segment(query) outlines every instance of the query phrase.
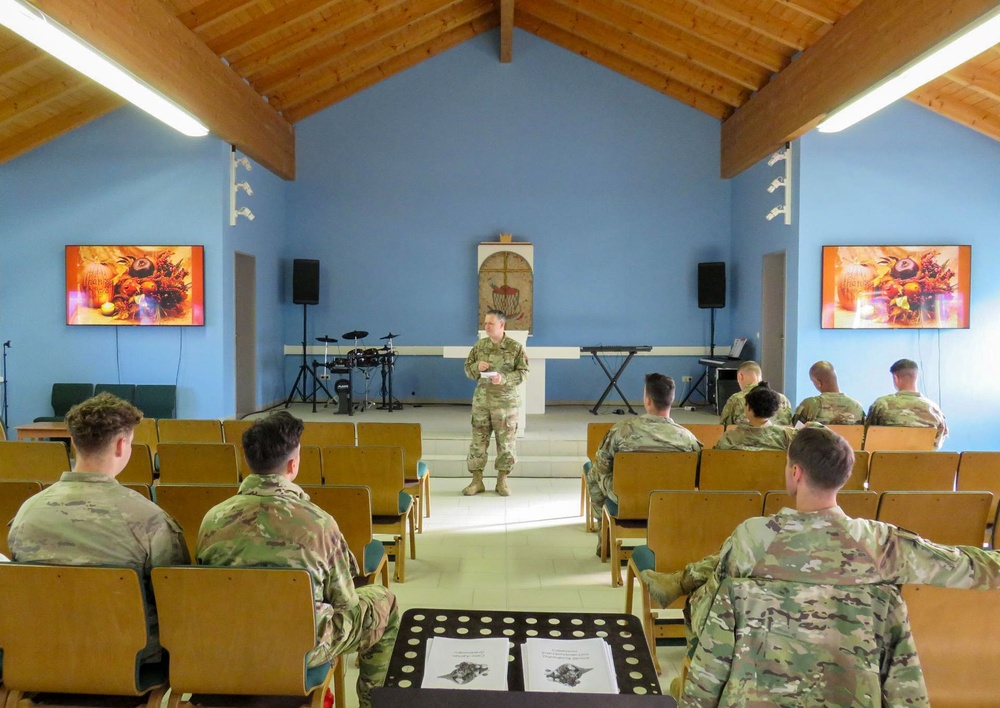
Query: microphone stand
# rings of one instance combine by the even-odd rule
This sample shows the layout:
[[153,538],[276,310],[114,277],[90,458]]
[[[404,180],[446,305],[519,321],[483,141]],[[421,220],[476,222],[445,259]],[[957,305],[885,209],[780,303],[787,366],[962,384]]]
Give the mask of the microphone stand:
[[7,350],[11,347],[11,340],[3,341],[2,350],[2,373],[0,373],[0,382],[2,382],[3,395],[2,414],[2,420],[5,431],[9,427],[8,422],[8,392],[7,369],[7,358],[8,354]]

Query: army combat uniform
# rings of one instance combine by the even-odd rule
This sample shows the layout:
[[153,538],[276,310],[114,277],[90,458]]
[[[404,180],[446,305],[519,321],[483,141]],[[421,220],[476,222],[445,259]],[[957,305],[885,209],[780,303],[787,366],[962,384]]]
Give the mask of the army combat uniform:
[[333,517],[312,503],[300,487],[282,476],[250,474],[241,484],[237,495],[212,508],[204,518],[199,532],[197,558],[201,564],[224,566],[264,566],[303,569],[309,572],[313,580],[318,645],[306,657],[309,667],[332,662],[337,655],[358,651],[361,662],[357,690],[362,708],[368,708],[372,689],[383,684],[399,625],[399,616],[395,596],[382,586],[366,586],[355,589],[353,579],[359,572],[358,564]]
[[[506,335],[495,345],[489,337],[482,338],[474,345],[467,358],[465,365],[466,376],[477,381],[472,403],[472,438],[467,459],[467,467],[473,477],[473,484],[482,484],[482,477],[487,461],[487,451],[491,434],[495,435],[497,446],[497,457],[494,464],[498,476],[497,491],[506,490],[506,478],[510,473],[516,461],[515,450],[520,404],[517,386],[524,381],[529,371],[527,358],[521,343]],[[495,384],[481,376],[478,366],[479,361],[489,361],[491,371],[501,373],[501,383]]]
[[949,432],[944,414],[934,402],[916,391],[900,391],[879,398],[870,406],[866,419],[866,425],[877,425],[903,427],[927,427],[936,428],[938,432],[935,441],[935,448],[940,449]]
[[154,566],[189,564],[190,558],[181,528],[172,517],[140,494],[118,483],[114,478],[98,473],[64,472],[57,483],[26,500],[12,522],[8,542],[14,561],[67,565],[111,565],[135,568],[142,575],[150,639],[140,657],[141,661],[158,661],[161,655],[154,598],[149,577]]
[[762,426],[755,427],[747,423],[727,429],[715,445],[713,449],[728,450],[746,450],[750,451],[771,450],[779,450],[786,451],[790,445],[795,433],[793,429],[773,424],[769,422]]
[[792,419],[793,424],[800,422],[804,423],[815,422],[826,424],[846,425],[863,424],[865,419],[864,410],[859,402],[843,393],[837,392],[824,392],[817,396],[807,398],[802,401],[795,410]]
[[593,465],[587,473],[587,482],[594,513],[599,517],[605,500],[609,498],[615,499],[612,491],[614,458],[617,453],[642,451],[659,452],[700,452],[703,446],[692,433],[669,418],[647,413],[616,424],[608,431],[597,451]]
[[[745,414],[746,398],[747,394],[759,384],[752,384],[735,393],[727,400],[720,417],[720,423],[727,426],[748,422]],[[778,393],[780,401],[779,409],[771,421],[779,425],[790,425],[792,418],[792,409],[789,401],[783,394]]]

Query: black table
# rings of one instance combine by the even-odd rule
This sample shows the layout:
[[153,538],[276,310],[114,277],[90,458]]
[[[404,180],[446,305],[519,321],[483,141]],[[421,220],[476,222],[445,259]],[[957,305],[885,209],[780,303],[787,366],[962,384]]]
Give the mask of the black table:
[[[601,345],[599,346],[580,346],[581,353],[590,353],[595,361],[599,364],[609,380],[608,385],[590,412],[596,416],[600,407],[613,388],[618,392],[630,413],[637,414],[617,384],[619,379],[630,362],[639,351],[648,352],[653,348],[649,345],[626,346],[610,345]],[[600,354],[622,354],[627,352],[627,357],[623,360],[616,373],[612,374]]]
[[[386,687],[419,688],[422,684],[427,639],[434,636],[461,638],[507,637],[511,641],[510,660],[508,667],[508,690],[524,691],[520,646],[529,637],[556,639],[580,639],[602,637],[611,647],[614,667],[621,693],[635,695],[660,695],[659,681],[650,656],[640,620],[632,614],[544,612],[518,612],[502,610],[455,610],[411,609],[404,613],[389,665],[385,683]],[[468,698],[466,690],[446,691]],[[552,696],[557,694],[547,693],[538,695]]]
[[414,691],[404,688],[374,688],[372,696],[372,708],[466,708],[471,705],[480,708],[586,708],[607,706],[610,702],[617,708],[676,708],[676,702],[671,696],[622,694],[618,695],[540,692],[535,693],[471,690],[425,689]]

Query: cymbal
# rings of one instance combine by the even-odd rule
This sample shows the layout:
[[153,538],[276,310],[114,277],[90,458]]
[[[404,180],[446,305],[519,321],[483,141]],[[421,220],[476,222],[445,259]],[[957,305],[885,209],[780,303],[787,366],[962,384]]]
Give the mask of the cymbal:
[[401,336],[398,334],[394,334],[390,331],[387,335],[380,338],[380,340],[387,340],[395,338]]
[[366,331],[355,330],[350,332],[345,333],[341,336],[345,339],[362,339],[368,336],[369,333]]
[[322,336],[320,337],[316,337],[316,340],[320,342],[329,344],[330,343],[334,343],[338,342],[338,339],[326,336]]

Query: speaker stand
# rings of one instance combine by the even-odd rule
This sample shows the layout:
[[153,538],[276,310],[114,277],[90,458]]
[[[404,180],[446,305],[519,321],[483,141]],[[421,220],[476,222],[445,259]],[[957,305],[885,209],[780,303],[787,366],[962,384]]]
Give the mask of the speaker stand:
[[[694,405],[708,405],[712,403],[708,390],[709,387],[706,381],[706,391],[702,393],[699,388],[706,378],[709,371],[710,367],[706,366],[699,378],[688,391],[678,407],[682,409],[686,406],[692,394],[697,393],[701,394],[704,399],[703,403]],[[716,307],[711,309],[710,342],[710,356],[714,358],[715,338],[715,321]]]
[[[287,409],[296,397],[300,397],[302,401],[307,403],[311,401],[313,405],[313,412],[315,412],[318,389],[322,389],[329,399],[333,397],[326,385],[318,378],[314,370],[310,368],[307,362],[307,304],[303,303],[303,323],[302,360],[298,374],[286,398],[284,406]],[[310,394],[308,386],[310,377],[312,381],[312,389]]]

